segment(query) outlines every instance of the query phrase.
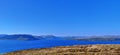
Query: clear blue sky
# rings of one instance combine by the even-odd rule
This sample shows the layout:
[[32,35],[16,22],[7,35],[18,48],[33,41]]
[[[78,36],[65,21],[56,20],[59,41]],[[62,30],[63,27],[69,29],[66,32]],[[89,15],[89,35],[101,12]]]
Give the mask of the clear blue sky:
[[32,34],[43,35],[47,34],[62,35],[68,36],[66,35],[105,35],[120,34],[120,0],[0,0],[0,34],[24,34]]

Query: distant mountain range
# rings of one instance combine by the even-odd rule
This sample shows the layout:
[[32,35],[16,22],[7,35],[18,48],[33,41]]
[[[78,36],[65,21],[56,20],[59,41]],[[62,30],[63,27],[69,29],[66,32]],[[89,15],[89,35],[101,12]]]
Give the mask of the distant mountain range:
[[72,36],[64,37],[60,37],[52,35],[44,35],[38,36],[26,34],[21,34],[7,35],[2,35],[1,33],[0,38],[0,40],[35,40],[48,39],[61,38],[68,40],[73,40],[86,41],[120,41],[120,36],[119,35],[115,36],[117,35],[113,35],[99,36],[86,36],[88,37],[84,36],[86,37],[82,36]]
[[102,36],[90,36],[83,38],[77,37],[73,37],[67,39],[73,40],[86,41],[120,41],[120,36],[118,35],[106,35]]
[[55,38],[55,36],[51,35],[47,35],[39,36],[35,36],[27,34],[16,34],[14,35],[0,35],[0,40],[35,40],[46,39],[50,38],[48,39]]

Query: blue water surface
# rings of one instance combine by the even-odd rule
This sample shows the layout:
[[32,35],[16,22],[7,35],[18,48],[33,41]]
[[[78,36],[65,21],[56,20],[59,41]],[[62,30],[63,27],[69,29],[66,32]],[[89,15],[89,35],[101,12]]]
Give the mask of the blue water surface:
[[40,48],[46,48],[58,46],[65,46],[78,45],[84,45],[88,44],[86,45],[93,44],[120,44],[120,41],[82,41],[72,40],[68,40],[57,38],[53,39],[44,39],[31,41],[27,41],[13,40],[0,40],[0,54],[11,52],[21,50],[27,49]]

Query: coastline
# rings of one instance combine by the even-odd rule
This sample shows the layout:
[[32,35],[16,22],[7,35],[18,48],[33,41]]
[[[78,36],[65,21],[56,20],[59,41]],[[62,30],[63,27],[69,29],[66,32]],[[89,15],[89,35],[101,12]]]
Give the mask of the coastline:
[[114,55],[112,54],[116,55],[120,55],[120,44],[98,44],[94,45],[81,45],[67,46],[61,46],[49,48],[35,49],[24,50],[12,52],[4,54],[5,55],[64,55],[65,54],[70,55],[68,54],[77,55]]

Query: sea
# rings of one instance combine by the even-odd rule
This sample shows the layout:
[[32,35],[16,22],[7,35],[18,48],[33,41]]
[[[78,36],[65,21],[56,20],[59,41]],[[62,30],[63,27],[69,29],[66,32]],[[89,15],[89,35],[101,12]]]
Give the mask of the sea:
[[48,48],[60,46],[65,46],[80,45],[86,45],[101,44],[120,44],[120,41],[82,41],[78,40],[80,41],[76,40],[71,40],[59,38],[55,38],[51,39],[47,39],[35,40],[28,41],[18,40],[0,40],[0,54],[9,53],[10,52],[22,50],[31,49],[44,48]]

